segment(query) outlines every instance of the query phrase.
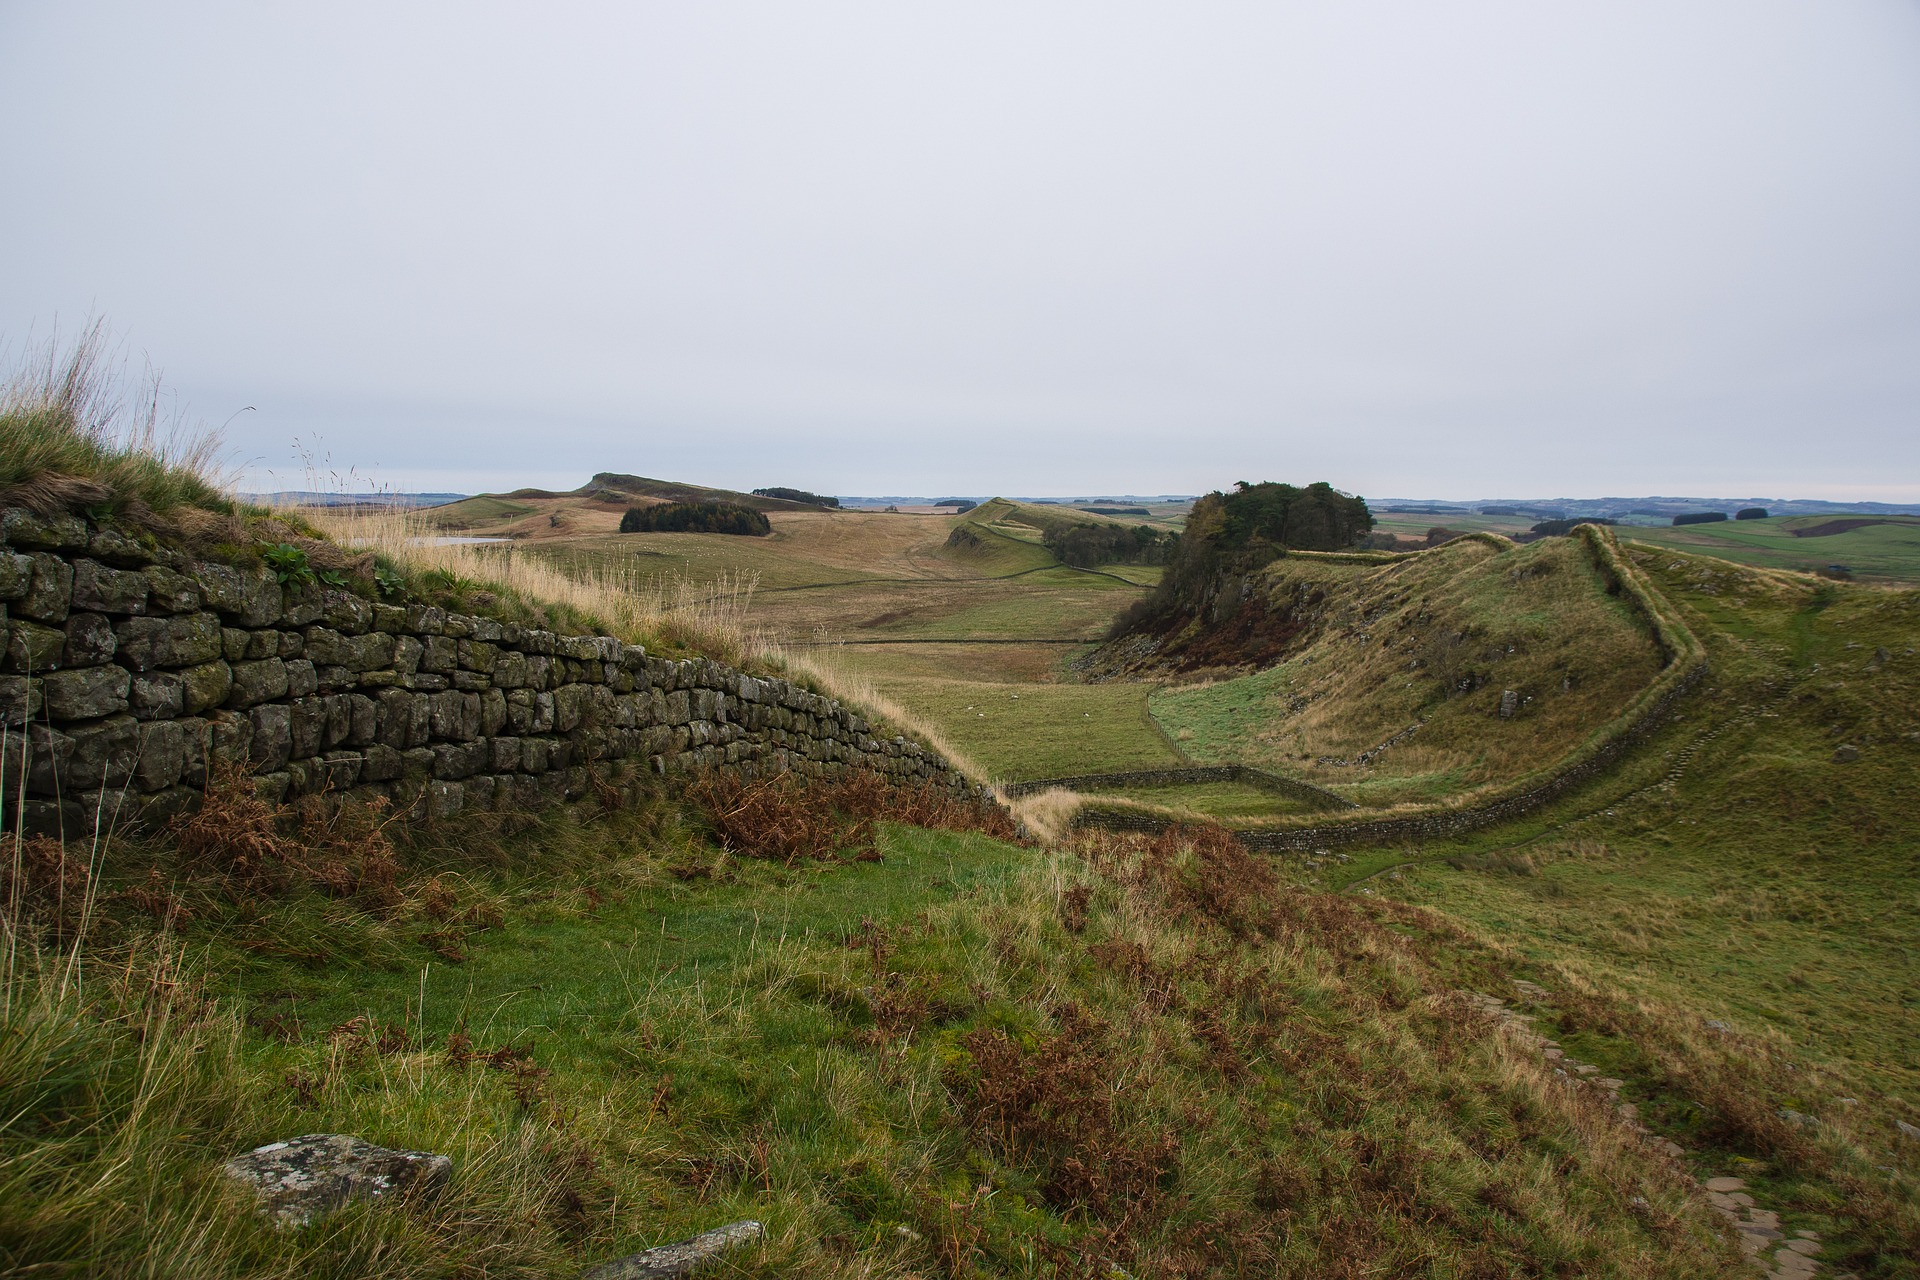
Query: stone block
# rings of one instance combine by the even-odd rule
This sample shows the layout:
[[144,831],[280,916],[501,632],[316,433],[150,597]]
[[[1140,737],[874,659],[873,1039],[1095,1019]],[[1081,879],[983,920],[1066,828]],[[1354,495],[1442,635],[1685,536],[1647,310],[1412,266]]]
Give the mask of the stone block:
[[435,779],[427,783],[421,792],[426,816],[431,819],[449,819],[461,812],[464,806],[464,789],[460,782]]
[[202,800],[201,790],[195,786],[182,785],[169,788],[140,797],[137,825],[145,830],[158,830],[195,809]]
[[258,798],[267,804],[276,806],[284,803],[288,796],[291,780],[289,774],[283,770],[258,775],[253,780],[255,793]]
[[64,629],[50,627],[22,620],[10,620],[6,651],[6,665],[11,671],[24,675],[36,675],[58,668],[63,658],[67,639]]
[[36,552],[29,557],[31,568],[27,589],[10,606],[13,616],[49,624],[63,624],[70,608],[74,570],[67,561],[47,552]]
[[418,671],[420,662],[424,654],[424,647],[420,641],[408,635],[394,635],[392,664],[395,671],[404,675],[410,675]]
[[253,725],[251,717],[228,712],[217,712],[208,718],[208,762],[239,766],[247,764],[251,752]]
[[283,659],[305,658],[305,644],[304,637],[299,631],[283,631],[278,633],[279,643],[276,652],[272,656],[277,656]]
[[270,703],[253,707],[249,713],[252,729],[249,757],[257,773],[264,774],[282,770],[292,757],[291,709],[283,704]]
[[374,618],[373,605],[348,591],[337,589],[329,589],[323,593],[324,615],[329,626],[345,634],[357,636],[372,630]]
[[336,793],[341,793],[356,785],[363,777],[364,759],[360,753],[351,751],[329,751],[322,759],[323,781],[327,790]]
[[506,724],[508,716],[507,698],[498,689],[490,689],[480,694],[480,733],[484,736],[491,736],[499,733]]
[[63,789],[81,790],[124,786],[129,780],[139,752],[141,724],[129,715],[115,715],[107,718],[68,726],[64,729],[73,746],[61,775]]
[[444,632],[446,616],[445,611],[437,606],[423,605],[412,605],[407,607],[404,630],[418,636],[438,636]]
[[115,625],[119,662],[137,671],[159,668],[187,667],[219,660],[222,656],[222,629],[217,614],[202,612],[182,616],[128,618]]
[[187,717],[173,722],[182,733],[183,769],[180,781],[183,785],[203,789],[207,782],[207,770],[210,742],[210,724],[203,718]]
[[19,675],[0,676],[0,726],[17,727],[40,715],[43,707],[40,679]]
[[505,633],[505,627],[499,620],[487,617],[476,616],[471,619],[473,639],[483,642],[497,644],[501,642]]
[[288,692],[288,676],[286,664],[277,657],[233,664],[231,669],[232,685],[225,704],[232,709],[243,709],[286,697]]
[[232,689],[232,672],[227,663],[216,659],[183,669],[179,673],[183,686],[183,708],[187,714],[192,715],[223,705]]
[[23,507],[0,508],[0,538],[13,547],[27,549],[76,551],[86,549],[89,537],[88,525],[83,518],[67,513],[43,516]]
[[398,634],[406,631],[407,611],[404,607],[377,603],[372,606],[373,629],[392,634]]
[[485,740],[459,743],[438,743],[433,748],[435,760],[433,773],[436,778],[454,780],[463,779],[486,769],[490,763],[492,750]]
[[141,724],[139,732],[138,761],[134,770],[134,781],[142,791],[153,792],[172,787],[180,782],[187,765],[187,735],[177,722],[170,720]]
[[131,710],[134,720],[170,720],[186,714],[186,681],[180,678],[179,672],[141,672],[133,677],[127,688],[127,710]]
[[230,663],[246,661],[250,657],[249,649],[254,634],[246,628],[236,627],[223,627],[221,634],[221,656]]
[[365,747],[377,741],[380,719],[379,704],[371,697],[358,693],[346,695],[350,713],[350,727],[345,742],[348,746]]
[[550,656],[555,653],[556,637],[552,632],[538,629],[529,629],[524,636],[521,647],[522,651],[529,655]]
[[142,571],[111,568],[92,559],[80,559],[72,563],[72,582],[71,605],[72,609],[128,615],[145,614],[149,587],[147,577]]
[[472,637],[474,619],[470,616],[450,612],[446,616],[443,632],[446,636],[455,640]]
[[325,616],[321,592],[317,587],[303,585],[298,587],[290,586],[284,588],[283,606],[279,622],[281,626],[303,628],[318,622]]
[[279,620],[284,608],[283,590],[271,572],[263,568],[240,569],[231,566],[204,563],[194,565],[192,571],[201,586],[207,606],[237,625],[252,628],[271,626]]
[[[438,673],[418,672],[410,676],[398,677],[397,682],[400,687],[423,693],[442,692],[450,687],[450,682],[447,676]],[[379,675],[384,673],[369,673],[369,677]]]
[[61,661],[66,667],[81,667],[99,665],[113,660],[116,648],[116,640],[111,622],[105,615],[91,612],[70,614],[64,627],[66,638]]
[[446,674],[458,669],[458,656],[457,641],[441,635],[429,635],[423,641],[423,651],[419,664],[419,671]]
[[11,601],[19,598],[26,593],[31,582],[33,563],[27,555],[0,549],[0,600]]
[[466,692],[476,693],[490,689],[492,685],[489,676],[474,671],[461,670],[453,673],[450,679],[452,688]]
[[205,599],[203,593],[195,580],[163,566],[153,566],[145,571],[148,591],[148,613],[175,614],[197,612]]
[[123,668],[115,666],[96,666],[52,673],[42,681],[42,697],[46,714],[55,720],[90,720],[127,711],[130,673]]
[[380,743],[372,743],[360,754],[363,762],[360,775],[362,782],[387,782],[400,778],[404,771],[404,760],[400,751]]
[[491,673],[499,654],[498,646],[478,640],[464,639],[456,642],[456,660],[460,669],[473,672]]
[[522,759],[521,769],[526,773],[538,774],[547,772],[550,766],[553,744],[552,740],[543,738],[531,737],[521,739]]
[[423,746],[429,739],[430,714],[427,695],[398,690],[387,690],[378,697],[379,717],[378,741],[402,751]]
[[518,772],[522,765],[522,742],[517,737],[488,737],[489,754],[489,768],[496,773]]
[[288,683],[287,697],[302,698],[315,694],[318,689],[317,670],[312,662],[304,659],[295,659],[290,661],[285,661]]
[[480,724],[480,700],[477,694],[456,691],[448,691],[430,696],[430,732],[433,738],[454,741],[467,741],[479,736]]
[[289,703],[290,757],[296,760],[319,755],[328,745],[326,740],[329,720],[329,699],[314,697],[303,697]]
[[90,531],[86,551],[95,559],[126,567],[139,568],[153,562],[157,555],[151,535],[143,535],[144,541],[112,527],[101,527]]

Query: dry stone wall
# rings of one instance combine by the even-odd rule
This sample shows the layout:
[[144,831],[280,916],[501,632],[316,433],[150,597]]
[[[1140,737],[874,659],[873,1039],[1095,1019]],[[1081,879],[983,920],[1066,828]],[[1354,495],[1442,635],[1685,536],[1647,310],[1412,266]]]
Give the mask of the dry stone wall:
[[828,775],[865,767],[904,784],[933,784],[984,799],[984,793],[937,754],[903,737],[883,738],[853,709],[786,681],[755,677],[714,661],[665,661],[611,637],[565,635],[422,605],[379,605],[344,590],[283,587],[268,570],[202,562],[71,515],[49,518],[11,507],[0,511],[0,768],[7,826],[72,833],[91,830],[96,821],[154,822],[192,808],[220,761],[249,769],[263,794],[276,801],[321,793],[388,798],[418,814],[447,815],[466,809],[536,809],[580,798],[642,770],[672,774],[711,766]]

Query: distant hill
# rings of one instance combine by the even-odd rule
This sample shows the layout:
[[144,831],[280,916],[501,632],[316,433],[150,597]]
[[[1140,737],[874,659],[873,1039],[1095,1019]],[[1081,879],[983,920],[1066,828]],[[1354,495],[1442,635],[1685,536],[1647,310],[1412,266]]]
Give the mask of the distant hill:
[[612,497],[616,500],[642,498],[673,502],[712,501],[728,501],[763,512],[790,511],[821,511],[821,507],[814,504],[757,494],[655,479],[620,473],[596,473],[588,483],[574,492],[579,496],[595,498]]
[[1377,510],[1414,514],[1484,514],[1552,512],[1559,515],[1540,514],[1537,519],[1600,516],[1628,517],[1638,515],[1657,520],[1704,510],[1733,510],[1753,506],[1765,507],[1773,516],[1847,513],[1920,515],[1920,504],[1873,502],[1836,502],[1802,499],[1660,496],[1635,497],[1563,498],[1510,498],[1467,500],[1416,498],[1384,498],[1373,503]]

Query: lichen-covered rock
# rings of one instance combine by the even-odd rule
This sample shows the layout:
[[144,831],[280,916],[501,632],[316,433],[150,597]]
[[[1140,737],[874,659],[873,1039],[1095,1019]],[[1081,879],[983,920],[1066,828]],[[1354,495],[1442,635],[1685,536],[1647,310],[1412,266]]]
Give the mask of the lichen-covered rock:
[[748,1220],[727,1225],[675,1243],[650,1249],[603,1264],[583,1273],[579,1280],[674,1280],[691,1274],[695,1269],[732,1249],[760,1241],[766,1233],[763,1224]]
[[224,1173],[256,1190],[263,1211],[285,1226],[302,1226],[355,1200],[380,1198],[397,1194],[432,1195],[443,1189],[451,1175],[451,1159],[445,1155],[383,1148],[349,1135],[312,1134],[270,1144],[225,1161]]
[[56,720],[81,720],[116,714],[127,709],[130,673],[118,666],[93,666],[79,669],[51,673],[42,683],[42,695],[47,713]]
[[196,613],[175,617],[135,617],[124,620],[115,627],[120,662],[135,670],[192,666],[220,659],[222,652],[222,634],[218,617],[211,613]]
[[150,586],[146,575],[138,571],[114,569],[88,558],[74,561],[71,604],[74,609],[119,614],[144,614]]

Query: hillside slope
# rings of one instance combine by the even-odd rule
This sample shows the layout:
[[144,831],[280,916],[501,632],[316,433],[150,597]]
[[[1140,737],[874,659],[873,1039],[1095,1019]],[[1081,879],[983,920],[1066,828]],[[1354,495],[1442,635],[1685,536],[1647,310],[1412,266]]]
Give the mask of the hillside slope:
[[1425,554],[1401,557],[1287,555],[1249,577],[1231,595],[1239,607],[1216,618],[1173,618],[1165,631],[1124,638],[1104,650],[1105,667],[1147,672],[1198,667],[1229,678],[1161,688],[1152,698],[1153,715],[1195,761],[1249,764],[1308,779],[1373,806],[1436,797],[1519,776],[1565,753],[1628,705],[1662,668],[1664,658],[1644,618],[1616,593],[1580,539],[1555,538],[1516,548],[1466,538]]

